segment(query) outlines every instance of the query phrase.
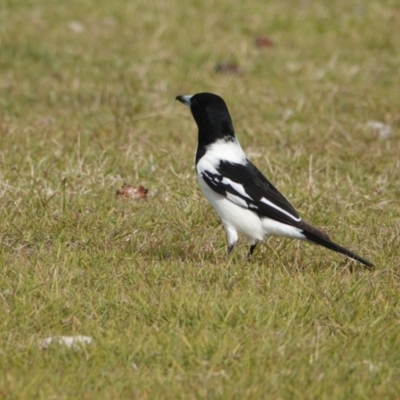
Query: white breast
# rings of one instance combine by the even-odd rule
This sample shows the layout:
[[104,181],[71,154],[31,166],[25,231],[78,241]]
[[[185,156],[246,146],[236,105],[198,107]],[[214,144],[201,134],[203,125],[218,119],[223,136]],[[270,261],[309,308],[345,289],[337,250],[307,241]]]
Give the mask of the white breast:
[[250,240],[256,239],[261,241],[264,237],[263,229],[261,220],[255,212],[239,206],[235,204],[228,199],[212,190],[203,179],[199,173],[197,174],[200,187],[204,195],[214,208],[220,217],[224,225],[232,228],[245,235]]

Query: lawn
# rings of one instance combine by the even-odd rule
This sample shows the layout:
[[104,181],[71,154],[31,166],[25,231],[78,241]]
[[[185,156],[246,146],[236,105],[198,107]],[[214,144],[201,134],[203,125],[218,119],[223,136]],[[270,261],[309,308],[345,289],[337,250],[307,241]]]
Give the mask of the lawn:
[[[0,8],[0,399],[397,399],[400,392],[400,82],[400,2],[392,0],[343,1],[193,1],[18,0],[2,0]],[[246,262],[247,244],[243,239],[227,260],[225,234],[217,216],[200,193],[193,168],[198,131],[188,109],[174,100],[177,95],[205,91],[217,93],[227,101],[240,142],[247,154],[308,221],[326,231],[334,240],[377,265],[373,271],[338,254],[306,243],[274,238],[259,246],[250,262]],[[92,343],[73,348],[54,343],[44,350],[41,340],[59,335],[92,337]],[[148,188],[147,200],[116,197],[115,193],[125,183]]]

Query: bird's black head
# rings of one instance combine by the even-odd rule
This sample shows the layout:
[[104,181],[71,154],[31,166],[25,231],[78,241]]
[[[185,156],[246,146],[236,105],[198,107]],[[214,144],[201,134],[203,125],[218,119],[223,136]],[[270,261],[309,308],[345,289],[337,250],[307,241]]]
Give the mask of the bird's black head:
[[223,99],[216,94],[206,93],[198,93],[194,95],[185,95],[177,96],[176,99],[189,107],[196,122],[199,130],[199,134],[198,138],[199,142],[199,146],[207,146],[219,139],[231,140],[235,140],[235,135],[233,126],[229,111]]

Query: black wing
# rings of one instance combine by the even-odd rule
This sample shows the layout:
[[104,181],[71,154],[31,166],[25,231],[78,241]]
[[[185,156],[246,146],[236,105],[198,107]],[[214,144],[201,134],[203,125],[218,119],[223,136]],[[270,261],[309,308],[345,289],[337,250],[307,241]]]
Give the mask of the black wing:
[[[204,170],[200,172],[207,185],[216,192],[226,197],[231,201],[240,206],[253,210],[258,214],[301,229],[306,238],[310,241],[347,256],[369,267],[373,267],[373,264],[347,249],[335,243],[324,233],[305,222],[301,220],[293,206],[286,199],[263,175],[252,163],[247,160],[247,164],[233,164],[222,160],[215,172]],[[262,199],[268,200],[268,203],[262,201]]]
[[248,159],[246,164],[231,163],[226,161],[221,161],[217,169],[217,174],[206,170],[200,171],[202,177],[209,187],[218,193],[226,197],[237,205],[250,209],[261,215],[293,226],[297,226],[301,220],[297,212],[284,196],[275,188],[253,164]]

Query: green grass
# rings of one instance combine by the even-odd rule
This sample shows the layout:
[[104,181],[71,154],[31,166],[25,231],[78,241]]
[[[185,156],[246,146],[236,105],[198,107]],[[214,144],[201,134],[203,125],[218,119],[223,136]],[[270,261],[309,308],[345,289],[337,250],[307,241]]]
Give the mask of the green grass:
[[[184,3],[176,1],[3,0],[0,5],[0,397],[6,399],[199,399],[396,399],[400,390],[400,283],[399,279],[400,215],[400,111],[400,35],[400,5],[393,0],[299,2],[292,0],[276,2],[203,1]],[[224,232],[216,215],[199,192],[192,163],[197,140],[195,124],[187,108],[174,101],[175,95],[212,90],[227,99],[240,141],[248,155],[293,203],[305,219],[327,230],[334,240],[377,264],[372,272],[325,248],[276,238],[258,247],[250,264],[245,261],[247,246],[243,240],[227,261]],[[53,335],[89,335],[95,342],[76,352],[57,345],[45,350],[38,348],[39,340]],[[115,191],[125,182],[150,188],[148,202],[117,201]],[[244,72],[240,75],[214,73],[216,63],[236,62]],[[368,121],[380,121],[392,127],[392,135],[384,139],[367,126]],[[273,38],[274,48],[258,49],[253,41],[259,34]]]

